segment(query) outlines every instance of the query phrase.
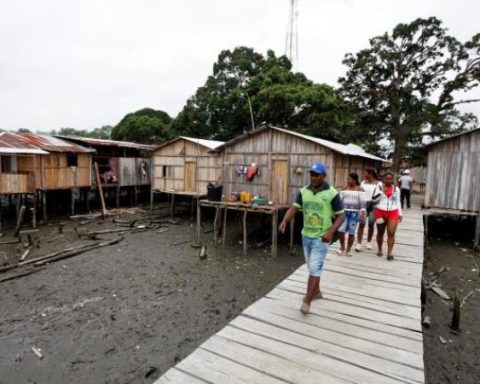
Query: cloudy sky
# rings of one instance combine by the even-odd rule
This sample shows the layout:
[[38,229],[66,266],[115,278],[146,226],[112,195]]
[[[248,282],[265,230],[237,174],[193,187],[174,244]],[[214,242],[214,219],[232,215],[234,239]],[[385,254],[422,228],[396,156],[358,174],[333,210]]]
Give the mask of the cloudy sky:
[[[0,129],[15,129],[22,127],[43,131],[65,127],[91,129],[108,124],[114,125],[127,113],[145,107],[165,110],[174,117],[179,112],[185,101],[206,79],[220,50],[243,45],[250,46],[263,53],[269,48],[283,54],[289,6],[289,0],[56,0],[0,0]],[[457,38],[464,41],[479,31],[480,4],[479,0],[299,0],[299,69],[314,81],[335,84],[345,70],[340,61],[346,52],[355,52],[367,46],[368,38],[392,29],[398,22],[408,22],[417,17],[438,16]],[[480,116],[480,106],[478,102],[463,108]],[[480,90],[471,95],[480,98]]]

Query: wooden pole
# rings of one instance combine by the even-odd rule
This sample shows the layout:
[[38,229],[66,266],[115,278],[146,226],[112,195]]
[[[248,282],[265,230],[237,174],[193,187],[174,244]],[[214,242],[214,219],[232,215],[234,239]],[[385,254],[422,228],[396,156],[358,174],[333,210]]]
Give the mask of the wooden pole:
[[17,236],[20,230],[21,225],[22,223],[25,210],[26,209],[24,205],[22,205],[19,211],[19,213],[17,219],[16,227],[15,229],[14,236]]
[[275,258],[278,256],[277,241],[278,227],[277,229],[278,217],[278,210],[275,210],[272,214],[272,257]]
[[474,246],[475,250],[479,250],[480,246],[480,213],[476,218],[475,233]]
[[243,251],[246,256],[247,252],[247,211],[245,210],[243,214],[243,227],[242,225],[243,231]]
[[41,191],[42,197],[42,213],[43,221],[46,222],[47,220],[47,206],[46,191],[44,190]]
[[71,216],[74,216],[75,214],[75,196],[74,189],[72,188],[69,190],[71,191],[70,202],[70,206]]
[[173,219],[174,215],[175,199],[175,195],[173,192],[171,195],[171,202],[170,211],[170,215]]
[[201,206],[197,199],[197,244],[202,244],[200,243],[201,239]]
[[214,222],[214,242],[216,248],[218,241],[218,222],[219,212],[220,208],[217,206],[216,208]]
[[223,226],[222,243],[222,248],[225,249],[226,238],[227,226],[227,213],[228,211],[227,206],[226,204],[224,209]]
[[94,162],[95,172],[96,174],[97,186],[99,193],[101,202],[102,210],[102,217],[103,219],[107,212],[105,202],[104,198],[102,185],[99,173],[98,167],[98,163],[96,162]]
[[153,208],[154,198],[154,192],[152,188],[150,191],[150,209],[152,212]]
[[120,204],[120,186],[117,186],[116,191],[116,196],[115,194],[116,202],[116,208],[119,208]]

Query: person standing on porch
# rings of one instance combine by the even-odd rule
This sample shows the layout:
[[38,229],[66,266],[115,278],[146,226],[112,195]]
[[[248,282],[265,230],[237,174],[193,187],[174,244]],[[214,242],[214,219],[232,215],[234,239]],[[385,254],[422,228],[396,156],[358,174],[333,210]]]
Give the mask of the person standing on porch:
[[363,248],[362,244],[365,226],[368,225],[367,240],[367,244],[366,246],[367,250],[371,250],[372,248],[371,242],[373,237],[375,224],[374,213],[374,204],[372,200],[372,197],[377,186],[381,187],[381,183],[378,179],[377,173],[374,169],[370,168],[365,170],[364,180],[360,184],[361,188],[365,191],[366,209],[366,215],[365,220],[360,220],[357,236],[357,245],[355,249],[357,252],[361,252]]
[[279,231],[284,234],[288,222],[293,219],[300,209],[303,213],[303,224],[302,235],[304,254],[309,273],[306,296],[304,296],[300,311],[305,314],[309,313],[312,300],[323,297],[320,288],[320,278],[323,272],[324,260],[328,251],[329,245],[335,233],[344,221],[344,211],[340,197],[336,189],[329,185],[326,181],[327,170],[326,166],[320,163],[315,163],[310,169],[310,184],[300,190],[292,206],[287,212],[279,226]]

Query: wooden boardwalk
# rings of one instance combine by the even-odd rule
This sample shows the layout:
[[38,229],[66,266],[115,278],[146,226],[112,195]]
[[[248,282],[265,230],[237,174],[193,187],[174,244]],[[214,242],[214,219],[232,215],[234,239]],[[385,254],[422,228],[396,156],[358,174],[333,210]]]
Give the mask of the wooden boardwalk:
[[200,345],[195,351],[157,380],[155,384],[172,383],[364,383],[372,384],[387,383],[424,383],[423,343],[422,338],[420,291],[423,257],[423,225],[421,210],[413,209],[407,211],[397,234],[397,243],[394,250],[395,260],[390,262],[376,256],[373,251],[355,253],[351,258],[336,256],[336,246],[332,246],[326,261],[326,270],[321,283],[324,299],[313,301],[310,315],[301,315],[299,309],[306,286],[307,271],[305,265],[301,267],[264,297],[252,305],[219,332]]

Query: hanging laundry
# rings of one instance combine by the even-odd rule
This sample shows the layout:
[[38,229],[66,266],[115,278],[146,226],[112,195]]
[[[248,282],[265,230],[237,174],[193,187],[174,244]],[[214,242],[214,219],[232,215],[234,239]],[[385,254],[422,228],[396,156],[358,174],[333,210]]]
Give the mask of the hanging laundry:
[[246,177],[248,181],[253,181],[254,178],[257,174],[258,176],[258,168],[254,162],[249,168],[248,166],[246,173]]
[[238,166],[235,166],[235,171],[237,175],[237,176],[241,176],[245,174],[245,170],[244,166],[240,165],[236,165]]

